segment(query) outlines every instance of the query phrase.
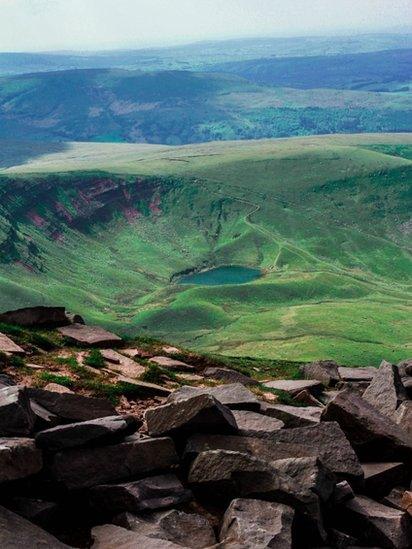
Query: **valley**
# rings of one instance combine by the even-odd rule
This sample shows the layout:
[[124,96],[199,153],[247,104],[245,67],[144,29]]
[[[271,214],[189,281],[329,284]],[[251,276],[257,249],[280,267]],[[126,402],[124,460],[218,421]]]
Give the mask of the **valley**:
[[[151,335],[197,350],[232,356],[305,361],[328,357],[350,365],[377,364],[383,357],[394,362],[410,355],[410,222],[412,137],[407,134],[383,134],[211,143],[179,147],[121,144],[67,143],[55,148],[40,143],[35,146],[6,144],[8,163],[0,170],[0,306],[2,310],[37,304],[65,304],[93,323],[99,323],[127,335]],[[264,276],[243,284],[178,284],[175,275],[230,265],[260,270]]]

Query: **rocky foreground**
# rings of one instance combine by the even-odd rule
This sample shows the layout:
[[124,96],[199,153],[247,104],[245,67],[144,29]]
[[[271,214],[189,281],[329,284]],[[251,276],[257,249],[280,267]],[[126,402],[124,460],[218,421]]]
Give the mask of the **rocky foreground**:
[[[404,549],[412,547],[412,360],[395,365],[383,361],[379,368],[344,368],[328,360],[302,365],[299,379],[256,379],[228,367],[180,360],[179,350],[169,346],[156,347],[151,351],[128,347],[118,336],[96,327],[85,326],[81,318],[67,315],[63,309],[37,308],[0,315],[8,333],[0,333],[1,364],[0,387],[0,548],[58,548],[62,547],[125,548],[255,548],[366,547]],[[41,349],[53,343],[38,335],[27,343],[27,333],[19,331],[47,326],[65,343],[47,351]],[[107,390],[108,380],[125,391],[108,399],[92,397],[90,390]],[[147,372],[158,375],[154,384]],[[130,398],[131,388],[141,396]]]

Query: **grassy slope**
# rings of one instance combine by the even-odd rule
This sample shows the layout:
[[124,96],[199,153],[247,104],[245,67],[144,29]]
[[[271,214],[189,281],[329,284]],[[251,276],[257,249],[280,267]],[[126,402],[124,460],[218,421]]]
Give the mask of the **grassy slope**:
[[[74,70],[0,78],[0,138],[22,140],[124,142],[162,143],[172,145],[219,140],[250,139],[331,133],[410,131],[412,125],[410,92],[390,93],[323,89],[299,90],[259,86],[234,75],[169,71],[153,73],[113,70]],[[386,71],[377,62],[374,69],[380,78],[386,79]],[[319,72],[315,65],[314,74]]]
[[[377,363],[383,357],[394,361],[409,356],[410,315],[408,286],[411,273],[408,227],[410,200],[412,138],[408,136],[368,135],[253,142],[209,144],[176,148],[146,146],[81,144],[67,146],[65,151],[35,158],[20,166],[2,171],[10,179],[1,181],[3,220],[0,226],[2,261],[0,268],[0,307],[7,308],[37,302],[64,303],[88,318],[131,333],[148,333],[195,348],[231,355],[300,360],[330,357],[349,364]],[[228,263],[258,266],[265,270],[265,277],[248,285],[217,287],[181,287],[169,281],[176,272],[203,264],[215,265]],[[91,168],[109,172],[114,189],[90,199],[75,223],[64,222],[55,211],[56,200],[78,214],[80,190],[86,192],[108,174],[90,172]],[[12,226],[17,231],[17,245],[6,254],[4,244]],[[130,217],[130,208],[139,209],[140,217]],[[123,188],[133,192],[125,201]],[[144,178],[136,182],[135,173]]]

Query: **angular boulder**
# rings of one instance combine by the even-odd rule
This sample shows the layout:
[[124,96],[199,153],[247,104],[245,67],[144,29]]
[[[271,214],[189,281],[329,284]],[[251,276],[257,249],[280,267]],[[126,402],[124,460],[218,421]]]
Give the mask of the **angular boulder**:
[[299,393],[303,390],[308,390],[313,396],[318,396],[322,393],[323,389],[323,384],[317,380],[312,380],[307,379],[303,380],[277,380],[268,382],[263,384],[263,386],[272,389],[283,391],[287,393],[292,396],[294,396]]
[[20,347],[20,346],[13,342],[13,340],[6,335],[2,333],[0,333],[0,352],[9,354],[18,355],[24,355],[25,353],[24,349]]
[[412,439],[412,401],[405,401],[400,404],[394,415],[394,420],[397,425],[403,430],[404,430],[408,437]]
[[327,406],[323,412],[322,417],[326,422],[331,421],[337,421],[348,439],[359,456],[365,461],[373,461],[378,456],[380,460],[412,461],[412,444],[403,430],[386,416],[379,413],[377,409],[356,393],[349,391],[343,391],[336,396]]
[[338,370],[338,365],[336,362],[327,360],[321,360],[303,365],[301,368],[302,373],[305,379],[310,380],[317,380],[323,383],[327,387],[336,385],[340,380],[340,376]]
[[401,380],[397,366],[383,360],[380,366],[370,384],[363,394],[363,398],[373,406],[378,409],[380,413],[385,415],[393,419],[395,413],[402,401],[407,400],[406,392]]
[[119,442],[127,436],[132,434],[138,429],[141,424],[133,416],[110,416],[89,421],[58,426],[41,432],[36,435],[36,443],[38,447],[54,452],[70,448],[94,445],[100,445],[111,444]]
[[319,407],[323,408],[324,404],[319,400],[314,397],[309,391],[305,390],[304,390],[294,396],[293,399],[297,404],[302,404],[307,407]]
[[229,384],[236,383],[240,383],[244,385],[256,385],[259,383],[250,377],[237,371],[228,368],[216,367],[208,367],[203,372],[203,376],[207,379],[214,379]]
[[156,436],[169,435],[173,436],[182,435],[187,435],[197,432],[201,432],[234,433],[237,429],[235,420],[231,411],[216,400],[213,396],[206,394],[199,394],[199,395],[183,400],[172,402],[159,407],[146,410],[145,416],[148,432],[151,436]]
[[224,516],[222,527],[220,533],[220,541],[228,545],[232,544],[249,547],[288,549],[292,548],[292,526],[295,513],[291,507],[280,503],[275,503],[253,499],[243,499],[239,498],[232,501]]
[[33,429],[35,417],[31,409],[28,393],[24,387],[20,386],[10,386],[0,389],[0,437],[24,437],[30,435]]
[[374,545],[378,547],[392,549],[409,549],[412,536],[412,523],[406,513],[386,506],[364,496],[358,496],[345,503],[340,510],[339,516],[339,520],[346,528],[349,533],[357,537],[364,543],[368,545]]
[[276,431],[284,427],[284,423],[280,420],[271,417],[246,410],[233,410],[232,413],[234,417],[239,435],[243,436],[263,438],[268,438]]
[[42,389],[32,388],[27,389],[29,398],[53,414],[59,417],[62,422],[70,422],[87,421],[104,417],[116,415],[116,411],[113,405],[107,399],[93,398],[73,393],[58,393],[54,391],[46,391]]
[[57,329],[63,336],[73,342],[82,346],[93,347],[110,347],[121,343],[122,339],[118,336],[99,327],[89,326],[77,323]]
[[222,404],[231,409],[249,410],[260,412],[260,402],[255,395],[240,383],[235,383],[213,387],[206,387],[202,388],[186,386],[180,388],[170,395],[168,402],[175,402],[185,400],[189,397],[201,394],[207,394],[212,396]]
[[51,328],[64,326],[70,324],[70,320],[68,317],[64,307],[56,307],[38,306],[36,307],[29,307],[7,312],[0,314],[0,322],[8,324],[15,324],[24,327],[40,328],[45,327]]
[[21,548],[40,549],[69,549],[69,546],[62,543],[53,536],[27,520],[3,507],[0,506],[0,547],[7,549],[17,549]]
[[394,463],[383,463],[373,462],[371,463],[363,463],[362,467],[364,474],[365,483],[363,492],[367,495],[375,499],[380,499],[389,494],[394,487],[401,485],[407,480],[407,472],[403,463],[396,462]]
[[156,356],[149,359],[149,362],[156,364],[164,368],[174,371],[193,371],[194,367],[181,361],[174,359],[170,357]]
[[278,404],[262,404],[261,412],[270,417],[275,418],[283,422],[287,428],[294,428],[299,427],[312,426],[320,423],[322,408],[310,406],[303,407]]
[[104,348],[101,352],[104,359],[107,361],[106,364],[107,369],[126,377],[134,378],[138,377],[143,374],[147,369],[132,359],[121,354],[111,349],[104,350]]
[[205,517],[197,514],[190,514],[173,509],[165,511],[135,515],[128,513],[124,513],[114,518],[114,522],[118,525],[150,538],[169,541],[184,547],[199,549],[210,547],[215,545],[216,539],[213,529]]
[[27,477],[34,474],[38,473],[42,468],[43,463],[41,450],[37,449],[32,439],[26,438],[0,438],[0,483],[6,482]]
[[51,470],[54,479],[70,489],[75,489],[89,487],[104,483],[126,480],[134,477],[166,470],[178,463],[178,459],[173,442],[170,438],[159,438],[155,439],[140,437],[136,435],[130,437],[120,444],[94,448],[73,449],[57,453],[52,463]]
[[342,381],[347,382],[363,382],[361,381],[370,382],[376,373],[377,369],[373,367],[339,367],[338,370],[339,375]]
[[93,549],[138,549],[142,548],[147,549],[181,549],[182,546],[165,540],[154,539],[126,529],[112,524],[107,524],[105,525],[97,526],[92,529]]
[[135,513],[151,511],[166,508],[188,502],[192,497],[190,490],[185,489],[181,483],[175,475],[160,475],[155,477],[146,478],[132,482],[121,484],[100,485],[92,488],[89,493],[90,503],[94,510],[103,515],[112,515],[126,512]]
[[412,376],[412,359],[407,359],[398,363],[397,366],[398,367],[400,376],[403,377]]

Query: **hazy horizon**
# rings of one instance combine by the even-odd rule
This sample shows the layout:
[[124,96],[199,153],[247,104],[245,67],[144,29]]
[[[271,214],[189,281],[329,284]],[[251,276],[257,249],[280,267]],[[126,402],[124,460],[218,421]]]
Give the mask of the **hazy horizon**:
[[356,0],[341,0],[332,5],[328,0],[292,0],[286,4],[281,0],[198,0],[175,0],[171,3],[167,0],[0,0],[0,52],[44,52],[124,50],[163,47],[222,40],[257,38],[284,38],[390,33],[405,33],[410,27],[411,8],[408,0],[363,0],[361,7]]

